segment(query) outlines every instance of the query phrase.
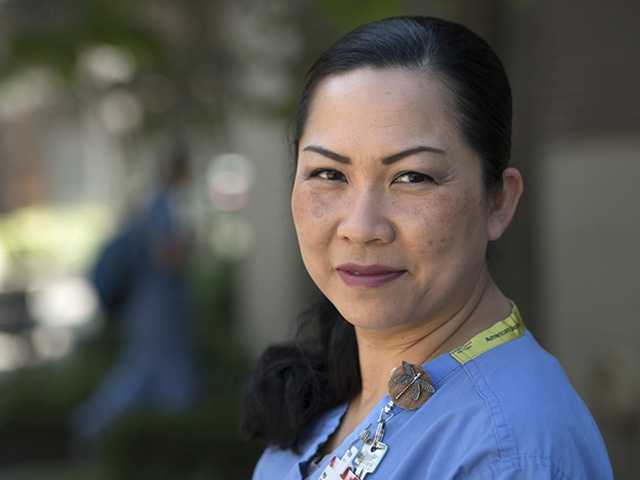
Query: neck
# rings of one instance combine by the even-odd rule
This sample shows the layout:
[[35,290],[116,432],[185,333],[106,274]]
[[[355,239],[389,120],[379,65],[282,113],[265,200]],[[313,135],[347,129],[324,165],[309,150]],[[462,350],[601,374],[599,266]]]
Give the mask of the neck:
[[511,310],[511,304],[493,282],[488,272],[484,273],[466,302],[456,312],[443,314],[429,320],[389,330],[369,330],[356,328],[356,332],[361,370],[362,390],[352,403],[353,407],[367,409],[379,401],[387,393],[387,383],[391,370],[400,365],[403,360],[415,364],[421,364],[464,343],[478,333],[508,315]]

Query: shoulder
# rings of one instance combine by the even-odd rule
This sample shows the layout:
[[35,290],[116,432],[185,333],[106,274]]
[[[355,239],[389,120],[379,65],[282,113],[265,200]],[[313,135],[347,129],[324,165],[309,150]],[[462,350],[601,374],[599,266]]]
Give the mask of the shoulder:
[[288,472],[297,461],[298,457],[290,450],[283,450],[273,447],[267,447],[260,458],[254,469],[252,480],[267,480],[279,478],[284,478],[283,472]]
[[252,480],[263,480],[300,478],[298,474],[302,465],[308,462],[315,453],[319,445],[325,442],[337,427],[346,409],[346,404],[342,404],[320,415],[309,427],[303,435],[297,449],[283,449],[273,446],[267,447],[260,458],[254,470]]
[[606,449],[599,431],[587,407],[575,391],[558,361],[541,347],[527,331],[523,337],[488,352],[463,366],[467,381],[471,383],[489,423],[496,448],[494,462],[495,472],[503,471],[507,478],[530,478],[526,477],[509,477],[508,472],[547,471],[549,476],[538,475],[534,478],[612,478]]

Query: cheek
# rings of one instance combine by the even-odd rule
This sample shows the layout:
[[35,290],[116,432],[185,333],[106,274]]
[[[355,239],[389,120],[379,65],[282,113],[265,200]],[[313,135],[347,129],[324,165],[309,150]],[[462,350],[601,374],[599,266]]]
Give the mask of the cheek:
[[335,211],[335,204],[328,199],[326,195],[302,186],[296,186],[292,194],[292,214],[298,237],[301,248],[306,249],[324,241],[329,233],[331,220]]
[[428,200],[416,203],[410,208],[398,209],[404,212],[402,223],[405,228],[407,237],[416,248],[430,255],[443,255],[470,241],[475,234],[480,220],[477,215],[478,210],[478,204],[475,198],[470,193],[453,194],[443,193]]
[[322,195],[317,192],[310,192],[308,196],[309,198],[310,208],[311,214],[315,220],[321,220],[325,215],[330,214],[331,205]]

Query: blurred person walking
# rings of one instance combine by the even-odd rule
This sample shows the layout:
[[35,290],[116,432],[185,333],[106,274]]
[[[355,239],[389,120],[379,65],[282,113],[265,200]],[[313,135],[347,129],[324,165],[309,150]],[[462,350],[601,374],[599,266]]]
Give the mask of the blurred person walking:
[[189,232],[180,208],[184,191],[190,180],[189,158],[185,148],[176,147],[165,169],[160,188],[153,194],[146,207],[123,228],[105,248],[94,269],[93,280],[104,308],[117,317],[123,344],[115,364],[89,399],[74,411],[71,418],[72,431],[80,440],[95,440],[125,412],[138,408],[150,407],[163,412],[178,412],[189,408],[196,400],[199,388],[195,362],[195,349],[192,328],[192,308],[185,273],[190,251]]

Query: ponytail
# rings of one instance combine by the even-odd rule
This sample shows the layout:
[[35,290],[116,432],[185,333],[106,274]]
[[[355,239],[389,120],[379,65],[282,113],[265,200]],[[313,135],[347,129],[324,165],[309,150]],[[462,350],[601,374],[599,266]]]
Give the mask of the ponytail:
[[353,398],[361,389],[361,382],[354,327],[340,315],[332,304],[324,297],[301,315],[297,334],[293,342],[269,347],[259,358],[256,368],[247,383],[242,410],[241,430],[247,438],[261,440],[272,446],[287,449],[298,447],[303,434],[315,419],[325,412]]

